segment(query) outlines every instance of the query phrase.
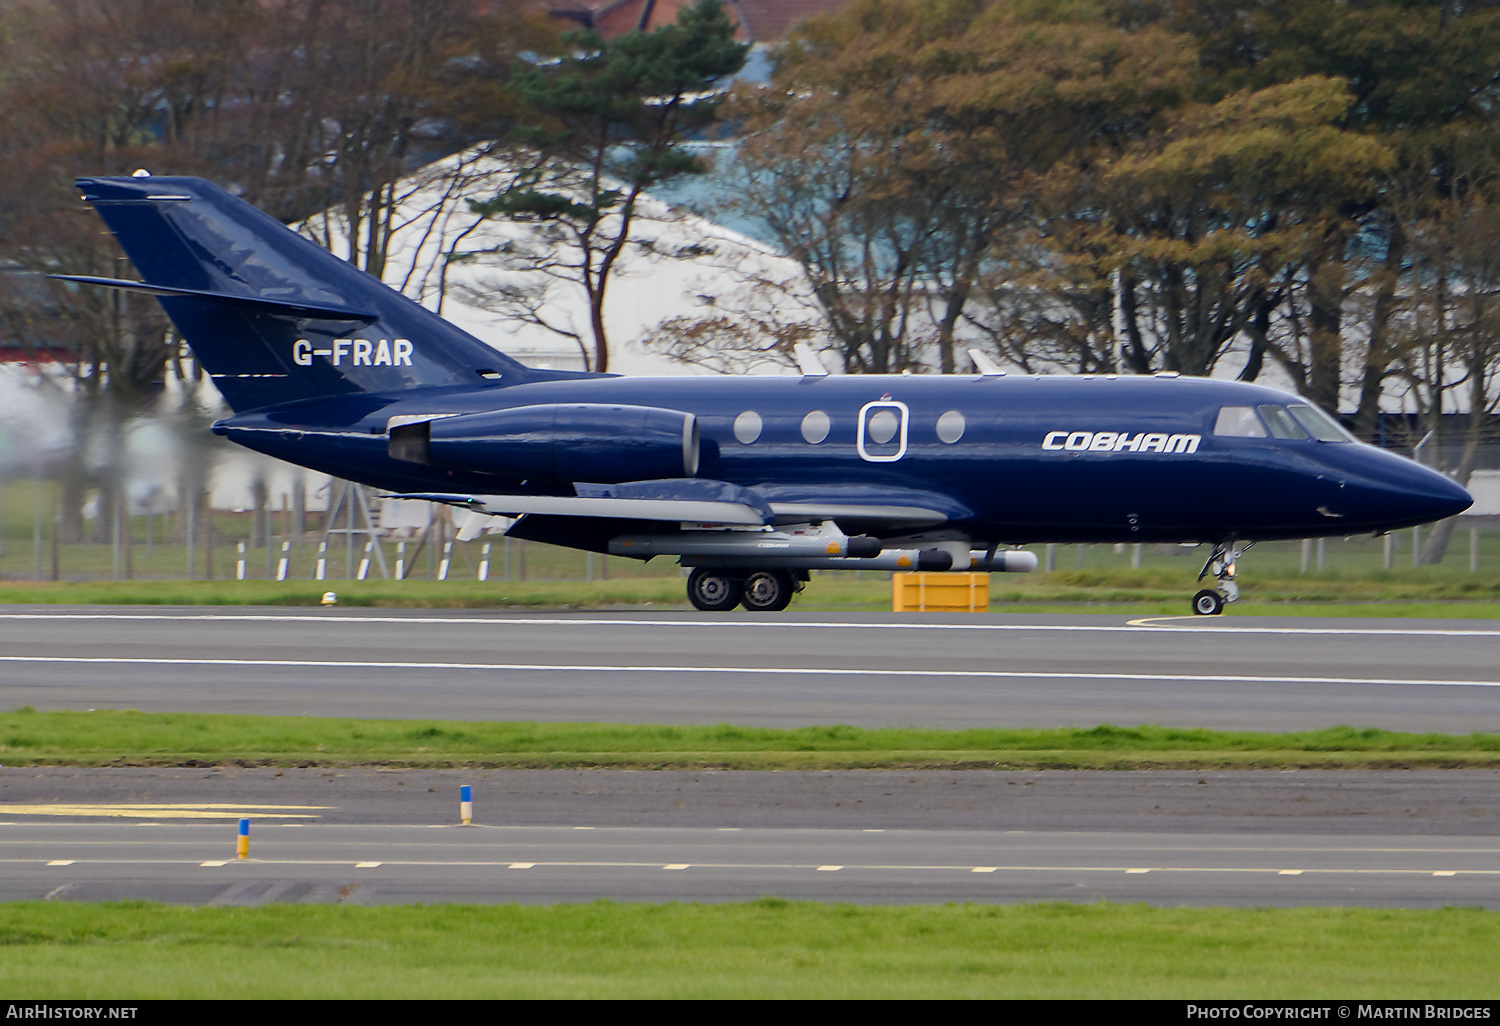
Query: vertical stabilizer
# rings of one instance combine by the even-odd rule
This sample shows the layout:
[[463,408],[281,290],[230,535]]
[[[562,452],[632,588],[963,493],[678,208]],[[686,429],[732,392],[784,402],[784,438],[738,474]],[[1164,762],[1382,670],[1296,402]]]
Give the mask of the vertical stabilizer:
[[79,178],[84,199],[94,205],[144,279],[141,284],[75,276],[69,279],[154,293],[200,362],[236,413],[300,399],[365,392],[387,393],[421,387],[507,385],[532,378],[528,369],[212,183],[183,177]]

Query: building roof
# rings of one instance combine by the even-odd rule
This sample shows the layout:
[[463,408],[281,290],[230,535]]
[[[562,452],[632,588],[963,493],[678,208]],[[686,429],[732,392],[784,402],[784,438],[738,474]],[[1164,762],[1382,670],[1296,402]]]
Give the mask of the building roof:
[[783,40],[797,24],[809,17],[834,11],[842,4],[843,0],[730,0],[730,9],[738,18],[741,28],[741,37],[751,41],[771,43]]
[[[552,17],[575,22],[584,27],[594,29],[607,39],[634,30],[649,31],[675,21],[680,10],[694,0],[550,0],[548,10]],[[810,16],[835,10],[843,0],[726,0],[729,11],[739,24],[738,38],[748,41],[769,43],[781,41],[797,23]]]

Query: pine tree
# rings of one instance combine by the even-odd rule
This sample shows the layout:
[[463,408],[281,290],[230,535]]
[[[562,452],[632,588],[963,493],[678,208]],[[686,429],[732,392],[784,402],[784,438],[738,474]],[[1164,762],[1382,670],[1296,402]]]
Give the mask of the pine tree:
[[742,69],[749,46],[734,41],[735,27],[717,0],[702,0],[681,12],[677,22],[649,32],[635,31],[607,41],[590,29],[563,38],[567,56],[552,64],[518,66],[512,85],[524,108],[512,138],[533,150],[534,162],[508,189],[473,208],[486,216],[545,225],[553,229],[549,254],[527,253],[517,265],[568,277],[582,287],[588,297],[593,344],[592,370],[608,370],[609,354],[603,311],[610,276],[627,244],[642,194],[673,179],[707,170],[686,143],[717,120],[724,95],[720,81]]

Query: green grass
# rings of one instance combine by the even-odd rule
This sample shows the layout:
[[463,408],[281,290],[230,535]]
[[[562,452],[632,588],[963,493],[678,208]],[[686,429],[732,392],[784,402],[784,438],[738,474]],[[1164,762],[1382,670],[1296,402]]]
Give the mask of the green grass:
[[[449,608],[596,608],[621,605],[686,607],[680,569],[667,557],[645,563],[493,536],[454,545],[449,580],[436,581],[439,551],[407,542],[408,581],[350,580],[361,555],[332,539],[324,581],[313,581],[323,514],[309,513],[306,533],[292,540],[288,582],[273,580],[289,518],[275,514],[272,545],[246,549],[246,581],[236,581],[236,543],[250,540],[252,514],[218,511],[212,517],[216,540],[210,559],[200,540],[190,565],[181,536],[184,525],[164,515],[131,517],[128,546],[116,551],[104,526],[89,520],[83,528],[96,540],[58,545],[54,572],[51,515],[43,516],[41,546],[35,544],[36,481],[0,481],[0,603],[316,605],[325,591],[337,591],[341,604]],[[1320,571],[1317,543],[1282,542],[1257,544],[1240,563],[1243,601],[1230,608],[1231,615],[1307,615],[1500,617],[1500,531],[1482,532],[1477,539],[1478,572],[1470,572],[1471,536],[1461,524],[1441,565],[1411,567],[1412,531],[1398,532],[1391,569],[1385,569],[1385,540],[1366,537],[1325,540]],[[1138,615],[1184,614],[1207,549],[1171,545],[1115,546],[1031,545],[1044,565],[1050,547],[1054,571],[991,577],[992,610],[1052,612],[1096,609]],[[889,610],[889,574],[867,571],[820,572],[792,608],[806,610]],[[489,581],[476,581],[485,543],[490,546]],[[56,500],[56,483],[46,483],[41,507],[50,512]],[[388,540],[383,547],[388,565],[394,567],[397,546]]]
[[1152,726],[1043,729],[982,728],[959,730],[822,726],[782,729],[728,725],[694,726],[563,723],[373,720],[123,711],[44,712],[25,709],[0,715],[0,762],[10,765],[180,765],[184,764],[571,767],[818,769],[870,767],[935,768],[1316,768],[1500,767],[1500,734],[1414,734],[1342,727],[1283,734],[1220,731]]
[[[297,581],[158,581],[0,582],[0,604],[318,606],[325,592],[334,591],[340,606],[393,608],[484,609],[596,609],[625,608],[688,609],[680,576],[661,578],[615,578],[592,581]],[[1246,587],[1243,600],[1227,608],[1226,616],[1413,617],[1477,619],[1500,619],[1500,581],[1452,582],[1440,580],[1427,585],[1362,579],[1339,581],[1264,580]],[[1132,582],[1125,571],[1092,573],[1077,581],[1074,574],[1035,575],[1024,583],[991,580],[991,612],[1072,614],[1081,612],[1141,616],[1187,616],[1193,579],[1142,572],[1145,578]],[[890,581],[829,575],[815,578],[807,590],[793,601],[793,611],[867,612],[890,611]]]
[[682,580],[675,577],[667,579],[628,579],[588,582],[387,581],[157,581],[15,582],[0,583],[0,604],[11,603],[191,606],[195,605],[318,606],[325,592],[334,591],[341,606],[408,608],[597,608],[613,606],[686,605]]
[[0,991],[12,999],[289,998],[1040,998],[1269,999],[1492,998],[1498,993],[1492,953],[1500,942],[1500,914],[1485,910],[1203,909],[1094,904],[887,906],[826,905],[766,898],[738,904],[625,904],[373,907],[281,905],[250,908],[191,908],[136,902],[99,905],[41,902],[0,903]]

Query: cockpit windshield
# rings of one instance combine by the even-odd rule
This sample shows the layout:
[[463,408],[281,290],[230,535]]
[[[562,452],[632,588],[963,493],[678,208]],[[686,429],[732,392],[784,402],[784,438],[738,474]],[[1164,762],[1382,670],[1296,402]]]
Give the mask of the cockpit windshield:
[[1219,436],[1257,438],[1272,437],[1285,440],[1316,440],[1326,442],[1352,442],[1356,440],[1338,422],[1316,407],[1305,403],[1287,405],[1263,404],[1256,406],[1228,406],[1220,408],[1213,433]]
[[1358,441],[1334,419],[1316,406],[1299,404],[1286,407],[1290,413],[1312,437],[1324,442],[1353,442]]
[[1291,415],[1286,408],[1278,405],[1261,405],[1259,409],[1262,416],[1267,423],[1273,436],[1279,439],[1306,439],[1310,436]]

